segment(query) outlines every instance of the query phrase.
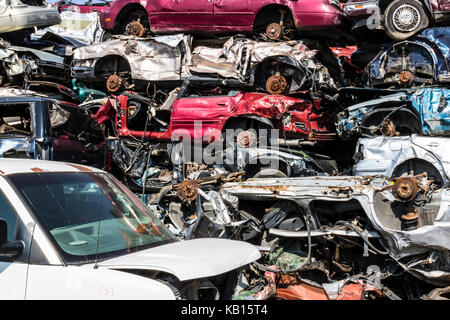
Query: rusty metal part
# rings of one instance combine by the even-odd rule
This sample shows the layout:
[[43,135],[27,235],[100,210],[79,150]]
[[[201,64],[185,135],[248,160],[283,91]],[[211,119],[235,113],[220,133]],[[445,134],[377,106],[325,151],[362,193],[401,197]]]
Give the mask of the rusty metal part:
[[237,143],[239,147],[244,148],[248,148],[253,146],[256,144],[257,138],[256,132],[250,130],[246,130],[241,132],[237,135]]
[[122,87],[123,83],[123,82],[122,78],[115,74],[109,76],[106,82],[106,86],[109,92],[116,92]]
[[408,231],[417,229],[419,216],[416,212],[410,212],[401,216],[402,222],[402,230],[404,230]]
[[390,118],[386,118],[381,124],[380,128],[380,132],[384,135],[390,137],[396,136],[400,134],[396,131],[396,129],[395,125]]
[[142,37],[144,33],[145,30],[142,24],[138,21],[134,21],[130,23],[129,23],[126,28],[127,34],[133,36],[138,37]]
[[419,216],[416,212],[410,212],[406,214],[401,216],[402,219],[406,221],[409,221],[416,220],[420,217]]
[[283,29],[281,25],[278,23],[272,23],[268,25],[265,32],[268,38],[272,40],[277,40],[281,38],[283,33]]
[[285,92],[288,86],[288,82],[287,82],[286,78],[279,73],[277,71],[277,73],[269,78],[266,82],[266,91],[273,95],[281,94]]
[[195,180],[186,180],[181,183],[180,184],[178,188],[178,194],[179,198],[183,201],[192,201],[196,199],[198,195],[198,191],[199,185]]
[[450,299],[444,296],[450,294],[450,286],[443,288],[437,288],[431,291],[429,294],[425,295],[422,296],[421,299],[426,300],[450,300]]
[[403,71],[396,75],[398,80],[397,80],[399,84],[405,86],[409,86],[413,84],[415,78],[413,74],[409,71],[405,71],[407,70]]
[[410,177],[402,177],[395,180],[393,187],[393,192],[395,197],[401,201],[412,201],[416,197],[419,190],[419,188],[415,179]]

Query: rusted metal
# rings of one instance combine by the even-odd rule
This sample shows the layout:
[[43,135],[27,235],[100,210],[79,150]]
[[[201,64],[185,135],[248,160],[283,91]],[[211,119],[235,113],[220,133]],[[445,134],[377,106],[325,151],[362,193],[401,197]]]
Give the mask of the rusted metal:
[[449,298],[444,296],[444,295],[448,296],[450,293],[450,286],[448,286],[444,288],[437,288],[431,291],[429,294],[425,295],[422,296],[421,299],[426,300],[450,300]]
[[409,86],[413,84],[415,79],[414,74],[409,71],[407,71],[405,70],[398,74],[398,83],[405,86]]
[[281,38],[283,33],[283,29],[281,25],[278,23],[272,23],[268,25],[265,32],[268,38],[272,40],[277,40]]
[[36,167],[34,168],[29,169],[34,172],[44,172],[44,170]]
[[90,168],[83,166],[71,163],[66,163],[67,165],[72,167],[82,172],[92,172],[92,170]]
[[243,148],[247,148],[251,147],[255,145],[257,140],[257,136],[255,131],[246,130],[241,132],[237,135],[237,143],[239,147]]
[[266,89],[270,94],[275,95],[281,94],[285,92],[288,86],[288,82],[287,82],[286,78],[279,73],[277,71],[277,73],[269,78],[266,82]]
[[397,133],[395,125],[390,118],[387,118],[381,123],[380,130],[383,135],[391,137],[396,136],[399,134]]
[[394,195],[398,200],[403,201],[412,201],[416,197],[419,190],[419,188],[415,179],[411,177],[402,177],[395,180],[393,187],[393,191]]
[[134,21],[129,24],[128,25],[126,29],[128,35],[134,36],[137,37],[142,37],[144,33],[145,30],[142,24],[138,21]]
[[106,82],[106,86],[109,92],[116,92],[122,87],[123,83],[123,82],[122,78],[115,74],[109,76]]
[[196,199],[198,195],[198,191],[199,185],[195,180],[185,180],[179,185],[177,194],[182,201],[192,201]]

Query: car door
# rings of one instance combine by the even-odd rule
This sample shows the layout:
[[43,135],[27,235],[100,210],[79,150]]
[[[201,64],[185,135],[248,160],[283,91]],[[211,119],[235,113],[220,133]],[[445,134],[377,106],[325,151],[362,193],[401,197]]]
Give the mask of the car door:
[[212,96],[192,97],[182,98],[175,101],[173,108],[171,122],[172,133],[189,133],[192,139],[201,139],[206,142],[213,136],[221,132],[224,123],[242,96],[239,92],[233,90],[229,96]]
[[151,26],[153,30],[164,29],[170,27],[170,30],[192,30],[198,27],[203,27],[200,29],[213,26],[213,0],[198,0],[194,1],[190,0],[156,0],[148,3]]
[[11,0],[0,0],[0,32],[5,32],[9,31],[10,28],[11,30],[11,17],[8,10],[9,6],[9,1]]
[[443,11],[450,11],[450,0],[439,0],[440,10]]
[[29,231],[19,217],[15,209],[10,202],[3,187],[7,182],[2,178],[0,182],[0,219],[6,221],[7,225],[7,241],[20,240],[24,242],[25,249],[20,256],[12,260],[6,257],[0,256],[0,300],[9,299],[25,299],[27,274],[28,268],[28,256],[30,244],[30,240]]
[[437,88],[435,89],[424,89],[421,93],[417,95],[417,98],[413,100],[413,103],[416,108],[420,107],[424,124],[423,127],[423,132],[427,135],[450,136],[450,90]]
[[241,0],[237,1],[233,0],[214,0],[214,24],[216,28],[224,27],[251,26],[253,22],[252,19],[256,9],[255,10],[256,6],[252,7],[250,5],[250,0]]

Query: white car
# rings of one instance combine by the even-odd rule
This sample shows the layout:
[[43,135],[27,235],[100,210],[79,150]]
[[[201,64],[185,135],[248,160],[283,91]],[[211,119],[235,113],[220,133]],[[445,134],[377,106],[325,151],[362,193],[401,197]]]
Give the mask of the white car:
[[244,242],[221,239],[200,239],[180,241],[125,187],[111,175],[98,169],[67,163],[38,160],[0,159],[0,299],[218,299],[218,291],[212,283],[228,272],[243,267],[260,258],[260,252],[252,245]]
[[26,1],[16,0],[0,0],[0,33],[4,33],[36,27],[50,26],[61,23],[61,18],[59,12],[54,9],[46,7],[45,0],[39,0],[35,1],[40,5],[28,5]]

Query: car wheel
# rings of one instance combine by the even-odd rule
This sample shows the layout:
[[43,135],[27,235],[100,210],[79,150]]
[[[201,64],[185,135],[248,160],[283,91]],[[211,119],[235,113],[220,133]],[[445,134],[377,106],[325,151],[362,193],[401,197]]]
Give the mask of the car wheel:
[[422,5],[419,1],[413,0],[398,0],[391,3],[387,8],[384,14],[384,20],[385,30],[388,36],[397,41],[405,40],[413,35],[429,26],[429,18]]

